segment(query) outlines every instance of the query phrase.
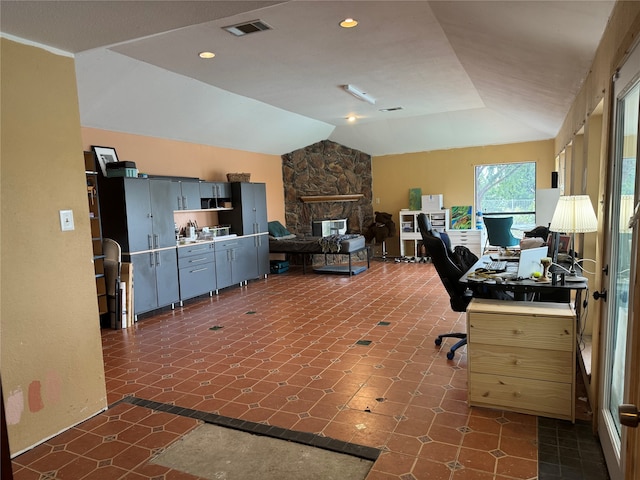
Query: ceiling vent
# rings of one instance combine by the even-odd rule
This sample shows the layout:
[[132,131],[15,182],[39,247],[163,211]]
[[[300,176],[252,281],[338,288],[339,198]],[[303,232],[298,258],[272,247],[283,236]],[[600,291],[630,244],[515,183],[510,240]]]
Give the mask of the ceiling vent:
[[393,107],[380,109],[379,111],[382,112],[389,112],[394,111],[401,110],[404,108],[400,106],[397,107]]
[[227,31],[231,33],[236,36],[243,36],[247,34],[268,30],[271,30],[271,27],[265,23],[259,20],[252,21],[230,26],[222,27]]

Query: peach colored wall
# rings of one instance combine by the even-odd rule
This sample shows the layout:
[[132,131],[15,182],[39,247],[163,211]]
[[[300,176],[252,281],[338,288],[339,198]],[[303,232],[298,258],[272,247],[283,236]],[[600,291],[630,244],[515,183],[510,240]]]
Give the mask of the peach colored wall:
[[[120,161],[134,161],[139,171],[149,174],[160,175],[194,177],[209,181],[226,181],[226,173],[243,172],[251,173],[251,182],[266,183],[268,219],[284,221],[284,192],[282,176],[282,161],[280,156],[255,153],[164,139],[82,127],[82,141],[84,150],[90,150],[92,145],[114,147]],[[190,215],[176,213],[176,219],[179,224],[186,223],[185,215],[198,220],[199,225],[217,224],[217,215],[203,212]]]
[[[538,188],[550,188],[550,177],[555,165],[555,159],[553,151],[554,140],[504,145],[477,147],[374,157],[372,161],[373,185],[373,206],[375,211],[384,211],[392,214],[398,228],[398,217],[400,209],[408,208],[408,196],[410,188],[421,188],[423,194],[444,194],[444,207],[448,208],[454,205],[474,205],[474,178],[476,165],[485,164],[532,161],[536,161],[536,182]],[[387,249],[391,255],[399,255],[399,240],[397,232],[395,239],[387,242]]]
[[[1,147],[1,277],[0,354],[4,400],[6,408],[10,449],[12,454],[20,452],[92,416],[107,406],[105,383],[90,229],[74,62],[72,58],[56,55],[39,48],[1,39],[1,110],[2,124]],[[73,231],[60,231],[59,210],[73,210],[75,227]]]

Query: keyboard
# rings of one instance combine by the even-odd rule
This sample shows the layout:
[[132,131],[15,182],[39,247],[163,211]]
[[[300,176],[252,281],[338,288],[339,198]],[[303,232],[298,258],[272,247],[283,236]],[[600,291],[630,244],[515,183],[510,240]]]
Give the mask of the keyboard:
[[484,268],[485,268],[492,271],[498,272],[502,272],[506,271],[507,267],[507,262],[505,261],[491,261],[486,264]]

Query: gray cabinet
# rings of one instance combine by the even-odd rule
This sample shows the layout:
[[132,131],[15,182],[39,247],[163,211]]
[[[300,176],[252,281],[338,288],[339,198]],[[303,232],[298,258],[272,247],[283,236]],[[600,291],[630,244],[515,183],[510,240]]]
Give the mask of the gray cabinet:
[[122,247],[123,262],[131,262],[134,266],[134,311],[135,315],[175,303],[179,300],[178,278],[173,215],[173,189],[171,180],[157,179],[126,178],[104,178],[100,179],[101,211],[104,237],[115,239]]
[[257,278],[259,276],[257,268],[257,251],[254,245],[254,236],[247,237],[236,237],[231,239],[215,242],[216,281],[218,290],[236,284],[243,284],[249,279]]
[[266,187],[265,183],[232,182],[231,187],[233,210],[220,212],[219,219],[222,224],[229,224],[231,233],[244,236],[249,236],[245,245],[247,262],[252,261],[256,262],[251,267],[247,266],[246,270],[247,274],[246,279],[251,279],[267,275],[269,271],[269,257],[268,234],[266,200]]
[[185,181],[181,180],[175,181],[172,182],[172,188],[173,210],[198,210],[201,208],[200,191],[200,182],[196,181]]
[[232,195],[231,190],[230,183],[226,182],[201,182],[199,185],[199,190],[201,201],[201,208],[222,208],[225,201],[230,201]]
[[245,235],[263,233],[267,233],[266,185],[262,183],[233,182],[231,185],[231,193],[233,210],[220,212],[219,215],[220,223],[231,225],[231,233],[235,233],[238,235]]
[[153,310],[165,306],[179,302],[179,295],[178,278],[176,264],[176,250],[175,247],[168,249],[129,254],[129,261],[133,264],[134,280],[134,311],[135,315]]
[[180,301],[182,301],[217,290],[214,247],[214,243],[205,243],[201,244],[195,244],[177,247],[180,293]]

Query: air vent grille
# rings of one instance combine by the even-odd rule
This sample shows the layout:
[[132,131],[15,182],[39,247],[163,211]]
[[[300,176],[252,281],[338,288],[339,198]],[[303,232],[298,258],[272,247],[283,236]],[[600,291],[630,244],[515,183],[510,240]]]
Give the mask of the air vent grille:
[[248,34],[268,30],[272,30],[270,26],[260,20],[255,20],[249,22],[223,27],[227,31],[231,33],[236,36],[242,36]]

